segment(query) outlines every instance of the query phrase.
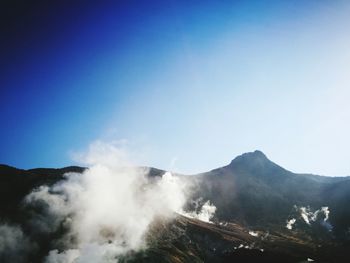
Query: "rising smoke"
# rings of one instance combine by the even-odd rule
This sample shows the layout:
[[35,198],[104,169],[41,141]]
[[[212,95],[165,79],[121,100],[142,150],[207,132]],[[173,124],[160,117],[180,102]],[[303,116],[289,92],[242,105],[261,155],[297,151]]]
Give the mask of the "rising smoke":
[[[305,207],[301,206],[299,207],[295,205],[294,207],[295,211],[299,214],[303,222],[310,226],[315,223],[321,224],[324,227],[328,230],[331,231],[333,227],[332,226],[329,222],[329,216],[330,212],[329,208],[325,206],[313,211],[309,206]],[[294,229],[293,228],[293,225],[297,222],[297,218],[292,218],[287,220],[286,228],[290,230]]]
[[208,199],[207,201],[203,203],[203,199],[201,198],[200,198],[195,201],[194,200],[195,205],[194,210],[189,212],[181,211],[181,214],[187,217],[197,219],[204,222],[211,223],[213,222],[211,221],[215,214],[216,210],[216,206],[210,203],[210,202]]
[[[120,255],[124,255],[128,252],[146,248],[146,239],[148,231],[153,222],[159,218],[167,220],[172,218],[178,213],[188,215],[182,210],[189,196],[189,181],[182,177],[167,172],[159,177],[148,177],[148,169],[138,168],[128,161],[127,154],[114,145],[97,142],[91,145],[86,154],[80,154],[79,157],[89,168],[81,174],[71,173],[65,175],[65,179],[51,186],[41,186],[26,197],[25,202],[28,207],[41,207],[41,215],[31,220],[31,224],[41,233],[53,233],[61,230],[62,235],[54,241],[49,253],[45,258],[45,263],[114,262]],[[191,214],[204,221],[210,221],[216,208],[207,201],[202,207],[200,214]]]
[[36,249],[35,245],[30,243],[29,239],[25,236],[22,230],[19,226],[10,225],[6,224],[2,224],[0,227],[0,262],[24,262],[27,256],[31,251]]

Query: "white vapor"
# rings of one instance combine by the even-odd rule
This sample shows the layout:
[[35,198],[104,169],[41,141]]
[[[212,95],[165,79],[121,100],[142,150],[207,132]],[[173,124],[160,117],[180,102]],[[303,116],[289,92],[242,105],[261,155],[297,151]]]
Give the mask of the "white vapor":
[[259,235],[259,233],[257,232],[251,231],[247,232],[249,233],[249,235],[256,237],[260,236]]
[[[203,222],[212,223],[211,220],[214,216],[216,211],[216,206],[210,203],[209,199],[208,201],[207,201],[203,204],[198,212],[195,211],[191,212],[184,212],[184,210],[181,214],[187,217],[194,218],[203,221]],[[200,200],[197,200],[197,204],[196,204],[197,206],[199,201],[200,203]]]
[[[54,231],[63,225],[68,231],[58,243],[64,247],[53,247],[46,259],[46,263],[115,262],[118,257],[130,251],[141,249],[146,246],[145,239],[150,225],[158,218],[171,219],[176,212],[181,212],[187,198],[186,194],[188,185],[183,179],[168,172],[162,176],[149,178],[147,169],[137,168],[130,163],[125,152],[112,145],[97,142],[91,145],[88,152],[78,156],[90,167],[81,174],[71,173],[65,175],[66,179],[51,186],[42,186],[25,198],[28,205],[47,204],[47,212],[48,216],[40,220],[47,218],[53,221],[48,222],[40,222],[36,225],[44,225],[50,231]],[[202,219],[209,221],[214,210],[208,201],[203,208]]]
[[311,221],[314,222],[319,219],[319,217],[323,215],[323,222],[325,222],[328,220],[330,211],[328,207],[322,207],[314,212],[312,212],[310,208],[302,207],[299,208],[301,216],[305,222],[306,222],[309,226]]
[[306,223],[310,225],[310,219],[308,218],[312,218],[313,213],[307,210],[310,210],[305,207],[301,207],[300,210],[300,212],[301,216]]
[[2,224],[0,227],[0,262],[26,262],[26,255],[31,252],[31,250],[35,249],[35,245],[31,244],[29,238],[25,237],[21,228],[16,226],[6,225],[8,224]]
[[[295,205],[294,206],[295,211],[299,214],[301,218],[306,224],[310,226],[315,223],[319,224],[326,228],[328,231],[332,231],[333,227],[330,223],[329,221],[329,217],[330,213],[329,207],[325,206],[320,208],[320,209],[313,211],[312,210],[309,206],[305,207],[299,207]],[[290,230],[292,230],[293,226],[297,221],[296,217],[291,219],[287,221],[286,228]]]
[[296,221],[296,220],[297,219],[293,218],[289,220],[287,220],[286,228],[290,230],[292,230],[293,226]]

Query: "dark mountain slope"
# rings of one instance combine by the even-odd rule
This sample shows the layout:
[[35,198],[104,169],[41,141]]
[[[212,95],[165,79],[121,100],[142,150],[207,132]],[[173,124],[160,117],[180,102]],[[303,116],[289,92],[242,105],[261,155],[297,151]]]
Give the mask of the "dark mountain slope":
[[[200,198],[204,201],[210,200],[217,208],[213,223],[206,223],[181,216],[170,222],[156,222],[149,234],[147,249],[138,253],[132,252],[117,262],[302,262],[311,257],[319,262],[342,262],[349,257],[350,221],[350,177],[333,178],[308,174],[295,174],[270,161],[262,152],[256,151],[238,156],[229,165],[201,174],[185,177],[194,183],[193,200]],[[72,172],[83,172],[86,168],[72,166],[60,169],[51,169],[43,168],[23,170],[0,164],[0,223],[20,225],[25,233],[31,233],[30,229],[23,223],[31,212],[21,207],[22,199],[35,188],[44,185],[51,185],[65,178],[63,173]],[[32,262],[41,262],[50,249],[50,241],[62,232],[36,239],[38,246],[30,252]],[[324,215],[315,217],[315,221],[308,224],[302,216],[300,207],[304,207],[306,212],[311,211],[310,218],[315,215],[314,211],[327,206],[330,212],[327,222]],[[149,176],[154,177],[162,176],[164,171],[150,167]],[[292,230],[286,228],[286,221],[292,218],[297,219]],[[248,233],[252,229],[259,235],[255,237]]]
[[63,179],[63,174],[69,172],[81,172],[86,168],[72,166],[59,169],[37,168],[39,169],[24,170],[5,165],[0,165],[0,216],[1,220],[19,221],[21,220],[20,208],[21,202],[25,196],[31,192],[34,188],[44,184],[51,185],[58,181]]
[[146,250],[136,253],[130,253],[120,260],[120,262],[233,262],[307,262],[307,259],[314,260],[317,262],[342,262],[350,255],[346,247],[332,243],[316,242],[309,236],[301,231],[291,232],[285,229],[280,231],[257,231],[257,236],[250,235],[248,229],[236,223],[214,224],[187,218],[179,215],[175,220],[168,222],[157,222],[153,227],[149,234],[148,247]]
[[276,225],[285,226],[286,221],[293,213],[296,206],[310,207],[311,209],[316,210],[324,206],[329,207],[330,213],[330,221],[334,226],[336,231],[338,230],[345,231],[347,227],[350,227],[350,216],[349,218],[350,207],[345,204],[350,202],[350,177],[327,177],[308,174],[296,174],[286,170],[271,161],[260,151],[254,151],[256,152],[246,153],[236,158],[227,166],[213,170],[209,172],[197,175],[199,188],[197,195],[210,200],[214,203],[217,208],[217,217],[221,220],[236,220],[249,225],[253,225],[266,226],[271,224]]

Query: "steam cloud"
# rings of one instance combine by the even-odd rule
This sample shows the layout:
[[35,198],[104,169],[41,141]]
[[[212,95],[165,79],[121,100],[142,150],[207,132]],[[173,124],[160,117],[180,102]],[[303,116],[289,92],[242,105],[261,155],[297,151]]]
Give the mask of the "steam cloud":
[[305,222],[309,225],[312,220],[313,222],[319,219],[319,217],[323,215],[323,221],[325,222],[328,220],[330,212],[328,207],[321,207],[321,209],[317,210],[314,212],[312,212],[310,208],[304,207],[300,207],[300,212],[301,216]]
[[194,218],[203,221],[203,222],[212,223],[211,219],[214,217],[216,210],[216,206],[212,205],[209,200],[207,201],[202,205],[200,205],[202,199],[198,199],[197,201],[196,199],[196,204],[195,211],[190,212],[186,212],[182,211],[181,214],[187,217],[192,218]]
[[0,262],[24,262],[26,255],[31,251],[29,250],[35,249],[35,246],[30,244],[29,239],[25,237],[21,228],[20,227],[4,224],[0,226]]
[[287,220],[286,228],[290,230],[292,230],[294,223],[295,225],[296,220],[297,219],[293,218],[289,220]]
[[[330,211],[328,207],[322,207],[318,210],[312,211],[310,207],[299,207],[295,205],[294,208],[300,215],[302,219],[307,225],[311,225],[313,223],[318,222],[323,226],[330,231],[333,229],[332,225],[328,222]],[[286,228],[290,230],[292,230],[293,226],[296,222],[297,221],[295,218],[291,218],[293,219],[287,220]]]
[[[27,196],[25,201],[28,206],[45,206],[45,214],[32,222],[41,232],[54,232],[63,228],[64,236],[55,242],[56,246],[49,253],[46,258],[46,263],[115,262],[117,257],[131,251],[146,247],[145,239],[150,226],[158,218],[169,219],[173,217],[175,212],[182,213],[182,209],[187,199],[188,183],[183,179],[168,172],[160,177],[147,177],[148,169],[137,168],[127,161],[126,154],[115,146],[97,142],[91,146],[88,152],[79,156],[90,168],[81,174],[73,173],[66,174],[64,180],[52,186],[42,186]],[[205,221],[209,221],[216,209],[208,202],[203,205],[202,210],[198,217]]]

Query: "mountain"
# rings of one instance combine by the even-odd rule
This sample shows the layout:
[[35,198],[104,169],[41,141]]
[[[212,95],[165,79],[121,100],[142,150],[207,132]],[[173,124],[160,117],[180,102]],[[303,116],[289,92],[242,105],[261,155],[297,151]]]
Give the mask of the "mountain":
[[286,220],[295,213],[298,207],[309,207],[311,211],[315,211],[323,207],[328,207],[329,211],[329,221],[333,228],[333,233],[336,233],[339,238],[345,238],[346,233],[350,226],[350,207],[346,205],[350,200],[350,177],[330,177],[308,174],[295,174],[279,166],[271,161],[260,151],[255,151],[238,156],[227,166],[213,170],[209,172],[197,175],[199,187],[198,195],[204,198],[212,201],[217,208],[217,217],[221,220],[236,220],[254,226],[285,225]]
[[[239,155],[228,165],[208,172],[189,176],[181,176],[191,183],[191,197],[186,207],[189,210],[197,209],[197,205],[208,200],[216,207],[216,212],[210,223],[178,215],[172,221],[160,220],[153,224],[147,238],[148,248],[140,251],[132,251],[119,259],[118,262],[301,262],[313,259],[319,262],[343,262],[350,257],[350,205],[350,177],[330,177],[307,174],[295,174],[270,161],[261,150]],[[25,233],[33,232],[24,222],[36,212],[23,207],[22,200],[34,189],[44,185],[53,185],[57,182],[65,179],[64,174],[71,172],[81,173],[88,168],[72,166],[59,169],[43,168],[24,170],[0,164],[0,219],[1,223],[21,226]],[[0,253],[0,262],[41,262],[50,249],[50,244],[53,239],[62,234],[62,229],[46,236],[35,236],[38,245],[29,252],[22,252],[29,255],[27,259],[18,258],[10,251]],[[149,167],[148,176],[155,178],[162,176],[165,171]],[[5,230],[0,228],[0,234]],[[0,245],[3,240],[0,235]],[[23,237],[23,242],[27,242]]]
[[35,188],[41,185],[51,185],[58,181],[63,179],[63,174],[70,172],[77,172],[81,173],[85,168],[74,166],[59,169],[47,168],[41,168],[25,170],[16,168],[6,165],[0,165],[0,218],[3,220],[11,220],[20,221],[21,212],[19,212],[20,204],[24,197],[28,194]]
[[289,263],[296,262],[307,262],[311,261],[322,262],[347,262],[350,255],[349,246],[332,241],[315,240],[308,234],[301,231],[275,230],[270,229],[258,230],[253,232],[248,228],[237,223],[229,222],[219,224],[203,222],[199,220],[192,219],[182,216],[178,216],[175,220],[169,223],[159,224],[151,230],[149,241],[149,246],[146,250],[126,255],[124,260],[122,257],[119,262],[131,262],[135,263],[144,262],[213,262],[217,263],[226,262],[262,262],[266,263],[283,262]]

